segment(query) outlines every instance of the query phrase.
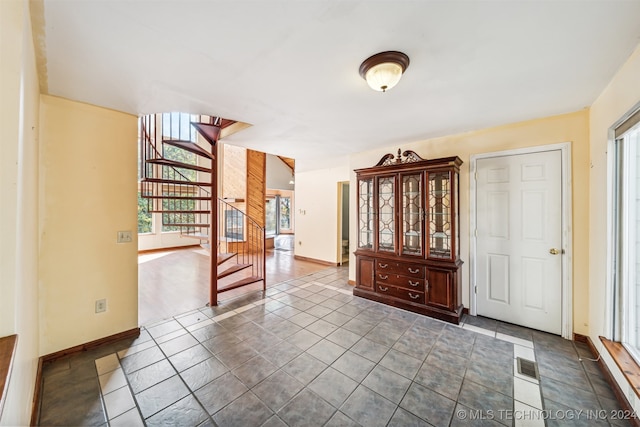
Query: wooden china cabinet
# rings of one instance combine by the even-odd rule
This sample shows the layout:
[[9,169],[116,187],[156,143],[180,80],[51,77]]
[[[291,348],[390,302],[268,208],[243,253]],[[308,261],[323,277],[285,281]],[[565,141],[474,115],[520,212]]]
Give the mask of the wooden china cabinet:
[[459,168],[463,161],[457,157],[425,160],[414,152],[398,150],[397,156],[388,153],[373,167],[355,170],[357,176],[358,200],[357,219],[358,245],[355,253],[357,261],[355,295],[458,324],[462,313],[460,272],[462,263],[459,256]]

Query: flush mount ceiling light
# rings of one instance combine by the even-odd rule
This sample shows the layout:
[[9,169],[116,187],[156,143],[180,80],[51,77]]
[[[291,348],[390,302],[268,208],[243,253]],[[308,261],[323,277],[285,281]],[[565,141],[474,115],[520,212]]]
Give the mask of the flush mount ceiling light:
[[370,87],[375,90],[385,92],[395,86],[399,81],[402,75],[409,65],[409,58],[406,54],[396,51],[386,51],[374,55],[366,59],[361,65],[359,69],[359,73],[367,82]]

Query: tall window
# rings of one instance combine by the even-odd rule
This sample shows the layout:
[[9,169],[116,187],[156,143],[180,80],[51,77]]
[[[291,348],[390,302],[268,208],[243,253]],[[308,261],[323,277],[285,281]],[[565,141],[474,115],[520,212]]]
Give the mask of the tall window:
[[152,215],[149,211],[149,205],[146,199],[141,196],[141,192],[138,191],[138,234],[151,233],[153,229]]
[[[190,114],[174,112],[162,114],[162,138],[195,142],[197,141],[196,133],[190,123],[192,119]],[[194,223],[195,214],[185,213],[171,213],[171,211],[190,211],[196,209],[196,202],[192,200],[163,199],[163,210],[167,211],[162,214],[162,232],[180,231],[180,226],[169,225],[173,223]],[[195,154],[167,144],[161,144],[163,157],[170,160],[193,165],[197,165],[197,158]],[[162,179],[170,179],[197,181],[197,170],[179,169],[178,177],[175,169],[164,167],[162,171]],[[197,196],[192,192],[183,192],[177,193],[166,187],[163,191],[164,196]]]
[[275,196],[266,197],[265,207],[266,225],[265,227],[267,236],[278,235],[285,231],[292,231],[291,204],[291,197],[276,195]]
[[[151,233],[153,230],[153,217],[150,211],[150,205],[147,199],[142,197],[142,186],[141,181],[143,177],[141,166],[141,146],[139,138],[140,138],[140,131],[138,131],[138,142],[137,146],[138,162],[138,228],[138,234],[147,233]],[[137,125],[140,126],[140,120]]]
[[[141,145],[138,139],[138,233],[156,233],[156,224],[162,224],[161,232],[172,232],[179,231],[181,227],[169,224],[194,223],[195,214],[186,212],[198,209],[198,202],[187,199],[178,200],[174,199],[163,199],[161,209],[166,212],[159,213],[160,207],[157,202],[150,202],[150,199],[143,197],[143,190],[150,196],[155,191],[159,195],[184,197],[198,195],[192,190],[185,190],[181,187],[164,184],[160,187],[144,186],[142,180],[145,176],[141,166]],[[155,153],[151,153],[151,157],[161,156],[166,159],[183,163],[194,165],[198,164],[198,159],[196,155],[180,148],[162,143],[163,139],[197,142],[197,133],[190,123],[197,117],[186,113],[173,112],[162,114],[161,125],[161,135],[155,143]],[[187,180],[198,181],[198,172],[190,169],[162,167],[162,179],[182,181]],[[142,125],[140,120],[138,126]],[[138,134],[140,138],[140,128]]]
[[291,220],[290,205],[291,199],[288,197],[280,197],[279,200],[280,201],[279,208],[279,230],[291,230]]
[[613,259],[615,299],[616,308],[615,313],[616,340],[620,340],[632,356],[640,363],[640,146],[640,110],[615,130],[613,179],[614,187],[613,219],[614,229],[614,250]]
[[277,234],[277,197],[267,197],[265,203],[265,232],[267,236],[272,236]]

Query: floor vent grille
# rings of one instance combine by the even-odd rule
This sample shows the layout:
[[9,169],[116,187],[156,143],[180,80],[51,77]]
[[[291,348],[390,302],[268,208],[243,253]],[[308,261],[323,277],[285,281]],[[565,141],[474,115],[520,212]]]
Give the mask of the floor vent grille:
[[529,360],[518,357],[517,360],[517,365],[518,373],[529,377],[534,379],[539,380],[539,375],[538,370],[537,363]]

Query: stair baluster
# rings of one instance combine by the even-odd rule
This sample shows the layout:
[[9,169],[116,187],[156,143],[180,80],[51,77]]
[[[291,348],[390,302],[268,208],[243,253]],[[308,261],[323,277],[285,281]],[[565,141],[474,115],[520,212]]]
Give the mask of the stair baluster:
[[[265,240],[265,230],[257,222],[235,207],[217,197],[217,172],[215,168],[217,143],[222,128],[231,125],[233,121],[202,115],[197,116],[173,113],[141,116],[139,121],[141,186],[142,197],[147,200],[149,212],[162,213],[163,227],[179,231],[181,236],[198,239],[211,253],[210,305],[217,305],[217,293],[260,281],[266,291]],[[206,147],[199,144],[196,134],[200,134],[207,143]],[[219,286],[218,279],[224,279],[225,284]],[[189,122],[188,129],[182,122]]]

